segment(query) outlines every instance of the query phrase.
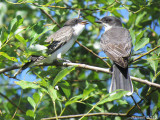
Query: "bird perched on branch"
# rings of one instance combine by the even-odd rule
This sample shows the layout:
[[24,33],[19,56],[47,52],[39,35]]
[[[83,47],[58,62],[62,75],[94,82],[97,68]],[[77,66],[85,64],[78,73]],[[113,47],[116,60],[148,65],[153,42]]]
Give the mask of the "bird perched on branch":
[[40,56],[31,56],[31,61],[27,63],[20,69],[19,69],[17,73],[15,73],[14,77],[18,74],[23,70],[30,66],[43,62],[41,63],[51,63],[55,60],[65,60],[60,57],[67,52],[72,46],[77,38],[81,33],[84,29],[86,24],[88,24],[88,22],[77,18],[73,18],[75,19],[71,19],[66,22],[65,22],[64,26],[57,31],[55,33],[48,37],[46,41],[44,41],[50,44],[46,47],[41,45],[35,45],[31,46],[32,49],[36,48],[42,51],[46,51],[46,52],[48,55],[48,57]]
[[130,92],[127,94],[130,95],[133,93],[133,86],[129,75],[128,68],[128,61],[130,57],[131,53],[131,48],[132,48],[130,32],[126,29],[122,27],[122,23],[121,23],[120,19],[117,18],[113,16],[107,16],[95,22],[102,24],[104,26],[105,30],[106,31],[102,34],[100,42],[101,47],[105,54],[112,60],[114,64],[113,65],[112,79],[110,88],[110,92],[112,92],[118,89],[122,89]]

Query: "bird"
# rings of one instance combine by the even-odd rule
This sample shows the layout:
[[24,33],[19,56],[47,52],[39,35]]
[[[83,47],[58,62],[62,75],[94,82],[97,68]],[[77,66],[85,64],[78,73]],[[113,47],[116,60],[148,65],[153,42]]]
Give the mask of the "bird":
[[121,20],[116,17],[112,16],[106,16],[101,19],[94,22],[101,24],[103,27],[104,25],[104,32],[101,36],[100,43],[100,45],[105,54],[113,61],[112,72],[112,78],[109,92],[111,93],[116,90],[119,89],[123,90],[128,91],[127,95],[132,95],[133,91],[133,86],[132,82],[130,78],[128,67],[128,62],[131,55],[132,43],[132,41],[129,30],[123,27],[122,28],[122,24]]
[[15,78],[17,74],[18,74],[23,70],[30,66],[35,65],[39,63],[51,63],[55,60],[63,60],[69,62],[69,60],[66,60],[61,57],[64,54],[70,49],[78,37],[82,32],[84,29],[86,24],[88,24],[89,23],[85,20],[83,20],[78,18],[74,18],[69,20],[64,23],[64,26],[54,33],[48,37],[45,41],[48,45],[47,47],[39,44],[30,46],[31,49],[37,49],[37,50],[45,52],[47,55],[48,53],[48,57],[32,55],[30,58],[30,62],[28,62],[21,67],[14,75]]

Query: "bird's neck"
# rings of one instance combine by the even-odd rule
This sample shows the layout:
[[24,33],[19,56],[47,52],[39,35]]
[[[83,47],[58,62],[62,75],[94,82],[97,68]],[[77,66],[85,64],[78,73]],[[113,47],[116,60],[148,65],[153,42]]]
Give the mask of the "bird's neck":
[[81,34],[85,27],[85,25],[79,24],[76,25],[72,27],[74,30],[74,34],[75,36],[79,36]]

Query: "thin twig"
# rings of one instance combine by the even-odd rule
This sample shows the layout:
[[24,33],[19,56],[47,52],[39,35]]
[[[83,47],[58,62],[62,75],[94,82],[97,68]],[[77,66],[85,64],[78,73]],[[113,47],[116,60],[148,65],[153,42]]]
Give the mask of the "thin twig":
[[[21,94],[18,105],[19,106],[21,101],[23,90],[21,90]],[[11,120],[13,120],[17,112],[18,108],[16,108],[16,110]]]
[[[117,116],[126,117],[137,118],[142,119],[140,118],[144,119],[144,117],[142,116],[131,116],[124,113],[90,113],[86,115],[86,117],[95,116],[103,116],[101,115],[108,116]],[[62,116],[58,116],[58,119],[65,119],[74,118],[78,118],[83,116],[86,114],[80,114],[76,115],[70,115]],[[40,120],[53,120],[57,118],[55,117],[52,117],[48,118],[43,118]]]
[[154,51],[158,49],[159,47],[160,49],[160,45],[156,47],[145,53],[136,58],[132,61],[130,62],[133,62],[141,58],[142,57],[147,55],[148,54],[149,54]]
[[[139,102],[136,103],[139,104],[144,100],[145,100],[145,98],[151,95],[151,94],[157,90],[157,88],[155,88],[155,89],[150,92],[150,93],[146,95],[146,97],[141,99]],[[131,112],[136,106],[135,104],[134,106],[130,108],[127,112],[127,114],[128,116]]]
[[1,96],[8,100],[11,104],[17,108],[23,113],[25,113],[22,109],[11,100],[5,95],[1,93],[0,94]]
[[85,46],[81,44],[81,43],[76,40],[77,43],[82,47],[91,53],[95,56],[102,60],[109,68],[111,67],[108,62],[107,62],[104,60],[91,50]]
[[144,117],[146,120],[146,118],[142,110],[138,104],[136,102],[133,96],[131,94],[131,97],[133,100],[135,104],[138,108]]
[[125,6],[125,4],[122,4],[120,1],[116,0],[115,1],[115,2],[120,4],[129,12],[133,12],[131,13],[135,14],[139,12],[145,8],[147,7],[145,6],[142,7],[136,11],[132,11]]
[[[43,9],[39,8],[41,11],[42,12],[51,19],[53,23],[55,23],[60,29],[61,27],[52,17],[52,16],[45,11]],[[34,3],[32,3],[36,6],[38,6],[38,4]]]

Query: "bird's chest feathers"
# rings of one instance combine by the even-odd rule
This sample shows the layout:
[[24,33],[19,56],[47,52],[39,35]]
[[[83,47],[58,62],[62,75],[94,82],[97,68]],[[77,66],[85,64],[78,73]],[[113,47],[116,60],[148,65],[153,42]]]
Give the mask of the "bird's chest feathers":
[[108,24],[104,23],[103,22],[104,26],[106,32],[107,31],[111,29],[113,27]]
[[78,37],[84,29],[85,27],[85,25],[79,24],[78,24],[73,27],[72,28],[74,29],[74,33],[73,33],[75,37]]

